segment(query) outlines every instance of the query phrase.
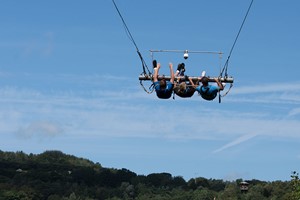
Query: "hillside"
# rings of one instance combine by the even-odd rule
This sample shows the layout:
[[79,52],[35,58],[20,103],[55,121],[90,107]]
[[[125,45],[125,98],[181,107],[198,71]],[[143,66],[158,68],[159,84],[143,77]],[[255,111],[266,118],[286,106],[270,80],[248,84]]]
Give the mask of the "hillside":
[[147,175],[139,175],[127,169],[118,169],[104,168],[98,163],[94,163],[86,159],[80,158],[57,151],[49,151],[39,154],[26,154],[22,152],[6,152],[0,151],[0,199],[27,200],[31,199],[38,200],[56,200],[60,199],[67,200],[71,199],[104,200],[134,199],[139,200],[153,199],[160,200],[174,199],[178,200],[197,199],[205,200],[220,199],[260,199],[258,200],[270,199],[291,200],[295,194],[293,187],[300,182],[294,180],[299,177],[296,175],[293,180],[285,182],[280,181],[270,182],[255,180],[246,180],[249,184],[249,189],[247,193],[240,190],[239,183],[244,180],[239,179],[231,182],[227,181],[212,179],[208,179],[201,177],[194,178],[187,181],[180,177],[174,177],[168,173],[155,173]]

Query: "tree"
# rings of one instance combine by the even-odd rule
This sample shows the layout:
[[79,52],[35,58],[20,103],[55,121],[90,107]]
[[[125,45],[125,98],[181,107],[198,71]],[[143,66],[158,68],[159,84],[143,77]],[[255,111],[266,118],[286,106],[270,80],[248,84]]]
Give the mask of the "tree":
[[195,182],[197,186],[197,187],[201,187],[208,188],[209,187],[209,183],[207,179],[203,177],[199,177],[197,178],[196,178]]
[[127,182],[122,182],[121,187],[120,185],[120,189],[122,193],[123,198],[121,199],[134,199],[135,195],[135,190],[134,186],[130,184]]
[[238,187],[236,183],[227,182],[226,186],[224,190],[224,191],[219,194],[217,199],[235,200],[239,199],[240,193],[239,187]]
[[210,200],[214,199],[215,195],[216,196],[214,192],[210,190],[206,189],[208,188],[204,188],[202,189],[198,189],[194,191],[193,195],[192,200]]
[[187,184],[189,186],[187,187],[193,190],[195,190],[197,187],[196,182],[197,181],[193,178],[189,180]]
[[250,190],[245,194],[242,195],[246,196],[246,199],[249,200],[266,200],[267,198],[268,197],[264,197],[263,192],[264,194],[264,189],[262,184],[257,184],[250,188],[252,189]]
[[185,188],[187,184],[185,180],[180,176],[177,176],[173,178],[172,182],[172,186],[176,188],[178,187]]
[[210,179],[209,182],[209,189],[214,191],[219,192],[225,189],[226,184],[225,184],[223,180]]
[[28,155],[22,152],[4,152],[0,150],[0,199],[11,200],[56,200],[60,199],[65,200],[93,200],[97,199],[102,200],[130,200],[134,199],[139,200],[146,200],[150,199],[155,200],[184,200],[188,199],[195,200],[211,200],[215,198],[219,200],[300,200],[300,182],[298,172],[291,172],[291,181],[278,181],[268,182],[257,180],[246,180],[249,184],[249,191],[242,193],[239,186],[242,179],[238,179],[235,181],[227,181],[202,178],[204,177],[192,178],[187,182],[180,176],[173,177],[168,173],[156,173],[147,175],[139,175],[127,169],[118,169],[104,168],[98,163],[95,164],[88,160],[65,154],[59,151],[47,151],[41,154],[37,155],[32,154]]
[[293,171],[291,175],[292,180],[291,181],[292,192],[291,195],[291,200],[300,200],[300,185],[299,174],[295,171]]
[[147,180],[149,184],[154,186],[157,187],[165,187],[169,185],[171,183],[172,179],[172,175],[168,173],[152,173],[147,176]]

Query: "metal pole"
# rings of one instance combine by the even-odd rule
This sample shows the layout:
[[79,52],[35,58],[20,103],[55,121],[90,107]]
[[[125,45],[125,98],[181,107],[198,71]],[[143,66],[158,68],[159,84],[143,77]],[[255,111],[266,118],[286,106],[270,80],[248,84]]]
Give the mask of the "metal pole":
[[[223,78],[217,78],[221,81],[219,82],[228,83],[233,83],[234,81],[233,77],[227,77]],[[139,80],[145,81],[148,80],[153,80],[153,76],[151,75],[152,76],[144,75],[140,75],[139,78]],[[165,80],[169,80],[172,78],[169,76],[158,76],[158,80],[160,80],[164,78]],[[194,82],[198,81],[199,79],[199,77],[195,76],[189,76],[193,81]],[[213,77],[208,77],[210,83],[211,82],[215,82],[215,78]],[[175,77],[175,82],[178,78],[179,77]],[[179,78],[182,80],[185,78],[183,77]]]

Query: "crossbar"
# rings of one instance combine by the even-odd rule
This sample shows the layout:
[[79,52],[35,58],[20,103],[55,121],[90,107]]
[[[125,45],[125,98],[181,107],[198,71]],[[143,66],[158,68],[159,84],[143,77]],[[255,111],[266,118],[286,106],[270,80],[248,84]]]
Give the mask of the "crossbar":
[[192,53],[207,54],[223,54],[223,52],[211,51],[198,51],[182,50],[148,50],[152,53],[159,52],[168,52],[183,53]]
[[[217,78],[221,81],[219,82],[228,83],[233,83],[234,81],[233,77],[227,77],[223,78]],[[149,80],[153,80],[153,76],[151,75],[152,76],[146,75],[140,75],[139,78],[139,80],[143,80],[144,81]],[[158,80],[160,80],[164,78],[165,80],[169,80],[172,78],[169,76],[158,76]],[[197,81],[199,77],[195,76],[188,76],[194,81],[192,82],[196,82]],[[210,83],[211,82],[216,82],[214,77],[208,77]],[[179,77],[175,77],[175,82],[178,78]],[[185,78],[183,77],[179,78],[181,79],[181,80]]]

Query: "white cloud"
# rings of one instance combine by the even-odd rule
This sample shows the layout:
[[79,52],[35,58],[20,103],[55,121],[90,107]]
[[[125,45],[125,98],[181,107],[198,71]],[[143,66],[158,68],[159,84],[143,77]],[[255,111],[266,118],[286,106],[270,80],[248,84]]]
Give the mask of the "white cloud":
[[[21,136],[26,138],[39,137],[53,137],[62,134],[70,134],[77,137],[93,137],[98,138],[102,136],[119,137],[154,137],[181,140],[215,140],[224,141],[224,145],[214,150],[214,154],[246,142],[258,135],[265,135],[276,137],[298,138],[299,120],[295,119],[291,120],[286,116],[294,116],[300,113],[299,109],[293,108],[285,113],[275,105],[271,109],[263,111],[255,109],[251,111],[233,100],[239,95],[243,98],[248,93],[236,93],[230,97],[231,100],[219,105],[217,101],[205,102],[197,96],[187,100],[180,99],[172,100],[159,100],[154,93],[150,95],[146,94],[140,87],[133,88],[133,84],[128,85],[119,85],[118,90],[102,89],[98,91],[94,88],[89,90],[83,87],[84,90],[76,90],[75,84],[71,92],[67,90],[54,90],[50,92],[44,89],[9,87],[0,88],[0,100],[3,113],[1,125],[1,132],[14,129]],[[79,79],[85,80],[79,84],[92,84],[103,83],[101,77],[96,76],[88,77],[64,76],[66,80],[61,77],[57,79],[63,82]],[[276,99],[268,105],[281,100],[268,91],[273,91],[273,86],[269,85],[263,90],[267,92],[264,98],[269,95]],[[249,105],[255,105],[255,99],[249,99]],[[246,87],[241,91],[246,91],[252,87]],[[110,78],[115,81],[115,77],[104,76]],[[272,113],[278,109],[276,116]]]
[[54,44],[53,46],[54,40],[54,33],[51,31],[47,32],[44,34],[45,40],[46,38],[46,42],[45,46],[42,47],[42,51],[44,56],[50,56],[52,55],[54,48]]
[[232,89],[232,93],[235,94],[248,94],[267,93],[276,93],[280,96],[282,94],[288,92],[294,92],[300,91],[300,82],[290,82],[292,83],[287,82],[285,83],[273,83],[261,85],[256,85],[240,87],[235,87]]
[[230,172],[232,173],[228,173],[223,179],[224,180],[230,181],[234,181],[241,178],[242,177],[248,177],[249,175],[249,173],[247,172],[242,173],[236,172]]
[[296,104],[300,104],[300,82],[288,82],[284,83],[273,83],[262,85],[257,85],[237,87],[234,87],[228,95],[228,98],[226,98],[226,101],[243,103],[254,103],[259,104],[257,103],[270,104],[289,104],[291,105]]
[[234,140],[218,149],[214,150],[213,153],[217,153],[225,150],[228,148],[238,145],[241,143],[245,142],[251,139],[257,135],[255,134],[245,134],[247,135],[243,135]]
[[28,125],[24,127],[19,128],[19,129],[16,133],[19,137],[28,139],[29,138],[37,137],[40,139],[47,138],[51,138],[59,135],[63,133],[63,130],[58,123],[55,123],[47,121],[33,121]]
[[288,114],[288,116],[293,116],[300,115],[300,108],[295,108],[291,110],[290,111]]

